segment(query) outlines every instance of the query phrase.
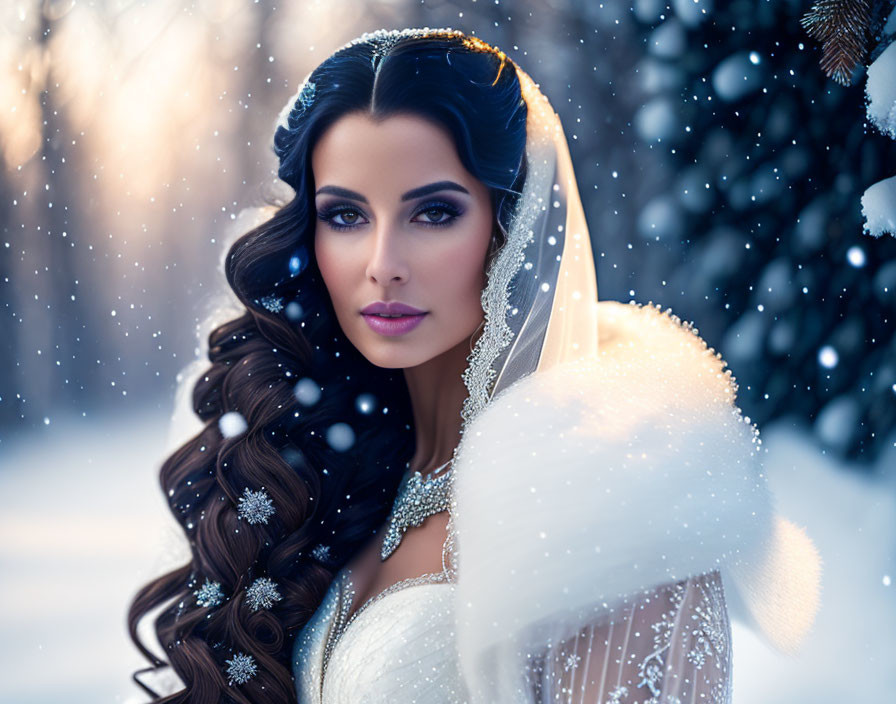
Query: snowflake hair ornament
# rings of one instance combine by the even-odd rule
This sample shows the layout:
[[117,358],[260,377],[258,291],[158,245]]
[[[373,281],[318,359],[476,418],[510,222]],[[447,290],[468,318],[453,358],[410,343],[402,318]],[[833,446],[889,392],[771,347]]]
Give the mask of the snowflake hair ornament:
[[225,596],[221,588],[220,582],[216,581],[213,582],[206,578],[204,584],[198,589],[193,592],[196,597],[196,601],[199,606],[211,608],[219,605],[224,602]]
[[226,670],[229,679],[227,684],[231,687],[234,683],[243,684],[256,675],[257,669],[254,658],[250,655],[241,652],[237,652],[232,659],[225,660],[228,666]]
[[294,106],[297,115],[301,117],[310,108],[316,95],[316,83],[310,81],[306,81],[302,85],[297,94]]
[[284,308],[283,299],[284,298],[270,294],[258,299],[254,299],[256,303],[260,305],[272,313],[278,313]]
[[330,558],[330,546],[323,544],[317,544],[311,552],[311,557],[319,562],[326,563]]
[[289,130],[289,122],[291,117],[297,118],[305,114],[312,104],[316,95],[316,84],[310,80],[311,73],[309,72],[299,86],[296,92],[283,107],[280,112],[274,128],[282,127]]
[[256,611],[261,608],[270,609],[276,601],[280,601],[282,597],[277,588],[276,583],[271,579],[266,577],[262,577],[257,579],[247,588],[246,599],[252,611]]
[[242,495],[239,500],[238,511],[238,515],[240,519],[245,519],[249,524],[267,523],[269,518],[275,514],[275,509],[270,498],[264,489],[253,491],[246,487]]

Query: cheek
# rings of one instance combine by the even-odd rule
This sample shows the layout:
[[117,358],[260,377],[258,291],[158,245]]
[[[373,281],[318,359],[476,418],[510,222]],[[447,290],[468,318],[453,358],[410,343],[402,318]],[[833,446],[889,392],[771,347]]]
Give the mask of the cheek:
[[486,282],[485,263],[488,241],[482,241],[482,236],[467,238],[456,246],[440,253],[439,257],[429,258],[427,280],[433,282],[427,286],[431,293],[431,300],[442,305],[443,310],[454,318],[461,319],[468,324],[471,320],[477,322],[482,315],[481,294]]
[[330,296],[337,314],[340,312],[341,302],[347,291],[346,281],[348,273],[347,261],[344,256],[340,257],[335,244],[326,234],[316,234],[314,242],[315,257],[325,286]]

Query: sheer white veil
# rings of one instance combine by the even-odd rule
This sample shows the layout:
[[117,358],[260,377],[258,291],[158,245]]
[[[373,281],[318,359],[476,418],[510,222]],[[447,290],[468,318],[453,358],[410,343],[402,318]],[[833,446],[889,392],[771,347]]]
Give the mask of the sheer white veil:
[[[469,393],[462,410],[462,435],[496,395],[537,370],[544,370],[562,363],[596,358],[598,346],[597,281],[589,234],[562,123],[543,92],[526,72],[514,64],[527,107],[526,180],[506,234],[506,242],[492,263],[481,298],[485,320],[484,328],[473,349],[462,377]],[[458,505],[453,500],[442,566],[455,575],[458,555],[456,515]],[[457,460],[464,440],[454,449]]]

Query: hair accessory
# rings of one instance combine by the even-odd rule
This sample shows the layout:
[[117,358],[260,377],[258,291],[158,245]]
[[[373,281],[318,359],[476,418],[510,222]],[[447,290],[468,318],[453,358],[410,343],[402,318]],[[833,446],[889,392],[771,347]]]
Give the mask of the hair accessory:
[[284,309],[282,297],[279,297],[271,294],[265,296],[260,299],[254,299],[256,303],[262,306],[269,311],[273,313],[277,313]]
[[313,548],[311,552],[311,557],[320,562],[327,562],[330,558],[330,545],[319,544]]
[[228,665],[227,672],[229,679],[228,683],[231,687],[234,683],[243,684],[256,675],[257,669],[254,658],[250,655],[238,651],[233,658],[225,661]]
[[451,34],[462,37],[465,35],[459,30],[455,30],[449,27],[439,28],[423,27],[425,28],[406,28],[401,30],[381,28],[371,32],[366,32],[342,46],[340,50],[346,49],[359,43],[377,43],[381,45],[387,43],[394,45],[399,40],[408,37],[419,37],[440,34]]
[[259,608],[270,609],[276,601],[280,601],[282,597],[278,590],[274,581],[266,577],[262,577],[255,580],[247,589],[247,599],[252,611],[257,611]]
[[402,38],[399,32],[395,31],[381,34],[374,33],[371,40],[372,49],[371,58],[371,65],[377,74],[382,60],[387,55],[398,42]]
[[215,607],[219,605],[224,601],[225,597],[222,591],[220,582],[216,581],[213,582],[206,578],[204,584],[192,593],[196,596],[196,601],[199,606],[208,607]]
[[296,109],[299,116],[303,115],[313,103],[316,93],[316,84],[310,81],[306,81],[301,88],[296,99]]
[[270,498],[264,490],[252,491],[247,487],[243,491],[243,496],[239,498],[238,514],[241,519],[245,518],[250,524],[267,523],[270,516],[274,515],[275,511]]

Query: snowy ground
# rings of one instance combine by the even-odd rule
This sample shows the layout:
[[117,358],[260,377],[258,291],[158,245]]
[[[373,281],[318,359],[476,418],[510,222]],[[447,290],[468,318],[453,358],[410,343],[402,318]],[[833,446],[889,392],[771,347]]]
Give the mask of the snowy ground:
[[[156,483],[168,436],[168,414],[155,410],[124,418],[79,419],[46,427],[40,437],[5,441],[0,463],[0,682],[0,704],[143,702],[148,700],[130,681],[130,672],[145,665],[127,640],[125,609],[131,593],[151,577],[179,563],[184,550]],[[896,467],[896,451],[881,459],[870,478],[830,460],[806,440],[807,434],[784,422],[763,429],[769,479],[778,499],[780,512],[807,530],[823,556],[822,606],[812,637],[798,657],[777,656],[737,622],[733,623],[734,704],[864,701],[893,701],[896,690],[896,528],[896,484],[879,479],[883,466]]]

